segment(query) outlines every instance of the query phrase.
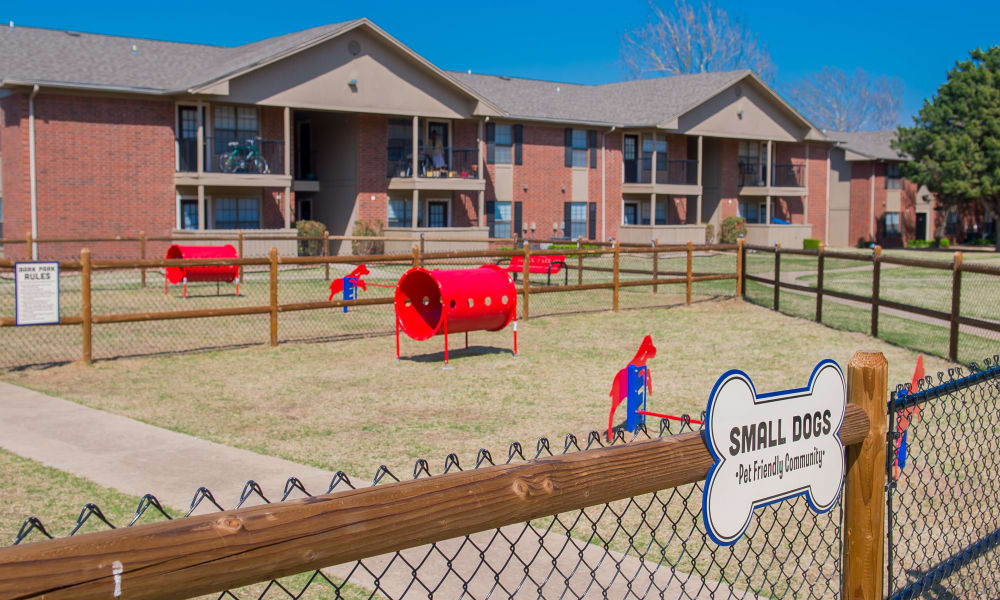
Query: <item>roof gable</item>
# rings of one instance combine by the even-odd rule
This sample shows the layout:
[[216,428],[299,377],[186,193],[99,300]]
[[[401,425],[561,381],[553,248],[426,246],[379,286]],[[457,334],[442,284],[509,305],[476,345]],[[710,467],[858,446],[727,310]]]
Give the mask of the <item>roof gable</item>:
[[747,76],[723,88],[711,97],[664,125],[687,134],[727,137],[742,137],[752,139],[771,139],[783,141],[799,141],[807,138],[812,128],[807,121],[782,103],[775,102],[774,95],[757,82],[756,78]]

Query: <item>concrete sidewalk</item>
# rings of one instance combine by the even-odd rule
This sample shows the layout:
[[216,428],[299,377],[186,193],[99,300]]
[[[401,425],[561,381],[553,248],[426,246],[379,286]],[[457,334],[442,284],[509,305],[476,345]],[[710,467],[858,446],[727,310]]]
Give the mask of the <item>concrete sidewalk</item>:
[[260,485],[266,497],[272,502],[280,500],[286,481],[293,476],[299,478],[310,493],[321,494],[326,492],[333,476],[332,472],[219,444],[168,430],[5,383],[0,382],[0,446],[19,455],[135,496],[151,493],[164,505],[182,511],[188,510],[195,491],[202,486],[208,488],[223,508],[235,507],[246,482],[252,479]]

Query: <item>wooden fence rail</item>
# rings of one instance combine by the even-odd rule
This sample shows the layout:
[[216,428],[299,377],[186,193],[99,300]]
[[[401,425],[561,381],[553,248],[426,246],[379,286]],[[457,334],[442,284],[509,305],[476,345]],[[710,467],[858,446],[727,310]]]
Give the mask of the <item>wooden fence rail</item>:
[[[196,596],[392,552],[701,481],[714,462],[699,431],[651,440],[341,492],[313,497],[40,542],[0,549],[0,597],[107,599],[118,583],[122,598],[175,598]],[[859,456],[865,458],[879,432],[872,429],[872,406],[883,413],[881,446],[884,453],[884,412],[886,389],[874,387],[884,380],[867,371],[885,370],[885,359],[848,368],[849,398],[867,398],[866,403],[849,405],[839,436],[846,446],[864,443]],[[884,491],[869,492],[871,474],[851,463],[845,497],[850,501],[845,540],[861,532]],[[874,583],[849,572],[854,562],[845,561],[844,586],[868,586]],[[861,543],[881,546],[881,539],[861,538]],[[860,545],[851,551],[861,553],[871,550]],[[884,476],[884,463],[873,468]]]

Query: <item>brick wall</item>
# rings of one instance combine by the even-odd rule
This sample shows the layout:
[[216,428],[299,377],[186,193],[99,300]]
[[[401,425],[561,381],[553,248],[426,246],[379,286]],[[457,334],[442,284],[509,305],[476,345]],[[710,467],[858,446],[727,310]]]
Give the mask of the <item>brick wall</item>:
[[721,145],[721,175],[720,179],[721,195],[719,215],[720,223],[728,216],[739,216],[738,195],[739,169],[738,160],[739,141],[734,139],[723,139]]
[[875,166],[873,162],[866,162],[855,162],[851,164],[850,204],[849,229],[850,234],[848,240],[850,245],[855,245],[862,241],[871,240],[870,230],[871,218],[871,179]]
[[808,188],[808,221],[812,226],[812,237],[825,241],[827,206],[827,160],[830,147],[826,145],[811,144],[809,148],[807,190]]
[[[386,177],[388,122],[384,115],[360,114],[357,121],[358,141],[357,145],[358,151],[358,192],[356,197],[357,219],[385,224],[387,218],[388,182]],[[404,192],[401,196],[405,197],[408,192]]]
[[[0,100],[0,152],[2,152],[3,206],[3,236],[7,238],[21,238],[30,227],[28,156],[27,127],[27,100],[25,94],[16,94]],[[5,254],[9,257],[23,256],[23,246],[12,245],[5,248]]]

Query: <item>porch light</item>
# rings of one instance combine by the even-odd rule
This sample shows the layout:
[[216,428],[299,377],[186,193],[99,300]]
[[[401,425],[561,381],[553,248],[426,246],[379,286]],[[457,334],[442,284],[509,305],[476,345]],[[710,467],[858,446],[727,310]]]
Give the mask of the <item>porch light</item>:
[[357,90],[358,82],[356,78],[351,78],[348,83],[349,87],[353,90]]

